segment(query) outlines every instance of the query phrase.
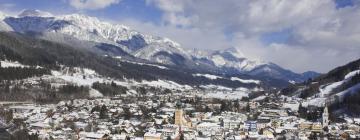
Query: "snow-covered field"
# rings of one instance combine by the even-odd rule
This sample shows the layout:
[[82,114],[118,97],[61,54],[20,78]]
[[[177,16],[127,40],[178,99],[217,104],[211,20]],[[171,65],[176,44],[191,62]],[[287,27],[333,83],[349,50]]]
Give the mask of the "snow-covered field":
[[188,85],[181,85],[177,83],[172,81],[158,80],[156,81],[142,81],[141,83],[137,83],[141,85],[146,85],[156,87],[162,87],[172,89],[187,90],[193,89],[192,88],[192,87]]
[[[13,61],[3,60],[1,61],[0,61],[2,69],[3,68],[16,67],[25,68],[29,68],[30,66],[22,64],[16,61]],[[41,68],[43,67],[37,66],[34,68]]]
[[204,86],[201,86],[202,88],[207,87],[204,92],[201,92],[196,95],[198,95],[207,98],[227,99],[232,100],[238,99],[242,99],[244,97],[248,97],[249,93],[252,93],[250,92],[261,90],[261,89],[254,88],[254,89],[241,88],[233,89],[228,88],[214,85],[208,85]]
[[329,85],[326,85],[320,86],[320,93],[319,93],[321,97],[325,97],[330,94],[332,90],[340,86],[345,82],[343,81],[338,81],[340,82],[336,82]]
[[259,80],[245,79],[241,79],[237,77],[231,77],[231,80],[234,81],[239,81],[243,83],[251,83],[260,84],[260,81]]
[[15,67],[19,67],[23,68],[26,67],[30,67],[25,65],[24,65],[16,61],[10,61],[4,60],[6,61],[0,61],[1,62],[1,66],[2,68]]
[[193,76],[200,77],[204,77],[208,79],[215,80],[215,79],[219,79],[223,78],[215,75],[207,74],[203,74],[197,73],[199,74],[193,74]]
[[[238,81],[242,83],[248,84],[252,83],[256,84],[260,84],[260,81],[259,80],[247,79],[241,79],[237,77],[231,77],[230,80],[234,81]],[[224,79],[224,77],[217,76],[215,75],[208,74],[204,74],[196,73],[198,74],[193,74],[193,76],[201,77],[205,77],[205,78],[213,80],[220,79]]]
[[236,99],[240,99],[244,97],[248,97],[249,92],[239,91],[219,91],[213,90],[215,91],[210,91],[206,93],[202,94],[201,95],[201,96],[209,98],[227,99],[232,99],[230,100]]
[[288,108],[292,110],[293,111],[298,111],[299,107],[300,104],[296,102],[292,103],[287,103],[283,104],[283,108]]
[[[56,78],[64,80],[64,81],[78,85],[86,86],[90,86],[95,82],[100,82],[106,80],[100,76],[99,75],[95,73],[95,71],[88,69],[83,69],[83,71],[78,71],[74,73],[68,73],[66,70],[62,72],[56,71],[51,71],[53,77],[50,78]],[[81,69],[79,68],[75,68],[79,70]]]
[[120,59],[122,58],[118,56],[114,58],[116,58],[119,59],[124,62],[135,64],[139,65],[143,65],[155,67],[162,69],[169,69],[167,67],[159,65],[153,64],[149,64],[145,63],[135,62],[123,60]]
[[210,90],[222,90],[231,91],[232,89],[227,87],[216,85],[211,85],[213,84],[209,85],[200,85],[199,87]]
[[313,98],[303,103],[303,106],[311,106],[309,105],[313,106],[316,106],[321,107],[325,106],[325,103],[327,98],[323,98],[321,97],[319,98]]
[[[131,91],[132,86],[149,86],[153,87],[166,88],[174,90],[185,91],[194,90],[194,87],[188,85],[184,85],[171,81],[164,80],[148,81],[144,80],[140,82],[136,81],[132,79],[126,79],[120,80],[102,76],[95,72],[94,70],[86,68],[74,67],[72,68],[60,65],[60,70],[51,70],[51,75],[44,75],[40,77],[33,77],[22,80],[28,84],[34,85],[38,84],[43,80],[48,82],[54,87],[68,84],[72,84],[80,86],[86,86],[90,87],[90,97],[104,97],[100,92],[96,90],[91,88],[92,84],[96,82],[105,83],[115,82],[116,84],[128,87]],[[245,96],[248,96],[249,92],[260,89],[254,89],[250,90],[246,88],[242,88],[234,89],[222,86],[216,85],[201,85],[199,86],[208,92],[202,96],[213,98],[232,99],[240,99]],[[5,61],[1,61],[1,67],[31,67],[17,62]],[[193,76],[202,76],[211,79],[224,78],[215,75],[207,74],[196,74]],[[255,80],[244,80],[239,78],[235,79],[245,83],[260,83]],[[160,66],[154,65],[154,67],[163,68]],[[163,67],[164,70],[167,67]],[[135,90],[131,92],[136,92]]]

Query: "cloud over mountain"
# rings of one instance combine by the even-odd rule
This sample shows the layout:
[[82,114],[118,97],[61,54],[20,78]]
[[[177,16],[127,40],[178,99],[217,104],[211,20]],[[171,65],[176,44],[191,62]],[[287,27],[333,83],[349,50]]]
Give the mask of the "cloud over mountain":
[[113,4],[116,4],[120,2],[120,0],[69,0],[69,4],[74,7],[78,9],[85,10],[91,10],[102,9],[107,7]]
[[[208,44],[204,43],[198,46],[187,46],[205,49],[211,48],[212,49],[234,46],[241,48],[250,57],[273,61],[283,66],[298,71],[304,71],[310,69],[325,72],[331,68],[357,58],[360,57],[360,47],[356,44],[359,44],[360,27],[358,23],[360,19],[360,9],[358,3],[354,3],[350,5],[339,7],[335,1],[331,0],[321,0],[317,1],[309,0],[290,1],[278,0],[256,0],[251,2],[243,0],[232,0],[222,1],[221,4],[214,0],[200,1],[185,0],[181,1],[153,0],[147,0],[148,4],[154,5],[164,12],[162,19],[163,25],[157,27],[161,30],[167,29],[173,32],[178,30],[178,26],[182,27],[182,33],[185,34],[190,31],[198,31],[197,37],[190,37],[203,40],[199,38],[216,38],[211,40]],[[281,41],[271,38],[266,41],[262,39],[275,34],[279,34],[287,37]],[[188,44],[183,37],[187,38],[187,36],[173,36],[181,43]],[[295,59],[284,59],[291,57]],[[215,39],[218,43],[213,43]],[[224,37],[229,40],[223,40]]]

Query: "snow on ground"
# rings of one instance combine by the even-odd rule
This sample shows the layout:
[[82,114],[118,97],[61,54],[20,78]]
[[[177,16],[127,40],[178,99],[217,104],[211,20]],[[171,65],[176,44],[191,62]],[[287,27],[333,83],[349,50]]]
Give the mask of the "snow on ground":
[[97,98],[98,97],[103,97],[103,94],[99,92],[99,91],[92,88],[90,88],[89,95],[91,97]]
[[[242,87],[240,87],[235,90],[239,91],[243,91],[245,92],[249,91],[249,89]],[[254,90],[257,90],[257,88],[254,88]]]
[[293,80],[289,80],[288,82],[292,84],[296,84],[297,83]]
[[233,89],[226,87],[217,85],[213,85],[211,84],[209,85],[200,85],[200,87],[205,89],[220,90],[225,90],[230,91]]
[[4,60],[6,61],[1,61],[1,66],[2,68],[15,67],[19,67],[23,68],[26,67],[30,67],[25,65],[24,65],[16,61],[10,61]]
[[[132,79],[119,80],[106,77],[104,77],[98,74],[93,70],[85,68],[81,68],[77,67],[73,68],[62,66],[61,70],[52,70],[50,75],[44,75],[40,77],[34,77],[26,79],[26,82],[30,83],[35,84],[41,79],[49,81],[53,86],[60,86],[69,83],[76,84],[74,85],[91,86],[94,82],[107,83],[114,82],[119,85],[125,86],[129,88],[128,94],[133,94],[130,87],[135,86],[141,86],[145,85],[155,87],[161,87],[183,91],[195,89],[188,85],[182,85],[172,81],[163,80],[149,81],[144,80],[140,82],[138,82]],[[242,97],[247,96],[250,92],[259,89],[254,89],[250,90],[246,88],[240,88],[234,89],[222,86],[216,85],[201,85],[200,87],[204,88],[208,92],[202,96],[216,98],[237,99],[241,99]],[[103,95],[98,91],[94,89],[90,88],[90,97],[102,97]],[[213,75],[205,75],[208,77],[213,77]]]
[[[320,95],[320,98],[315,98],[315,95],[308,101],[309,106],[310,105],[319,106],[323,106],[325,105],[326,97],[327,97],[331,94],[333,90],[339,87],[345,83],[349,80],[354,76],[360,72],[360,70],[356,70],[351,72],[344,76],[344,80],[325,85],[320,86],[319,91],[320,89],[320,93],[316,95]],[[336,95],[340,97],[340,100],[342,100],[342,97],[348,93],[351,94],[355,92],[356,91],[360,90],[360,84],[357,84],[357,85],[335,94]]]
[[254,101],[260,101],[264,100],[267,96],[261,95],[263,96],[259,96],[251,100]]
[[[128,61],[124,60],[120,60],[124,62],[140,65],[143,65],[155,67],[162,69],[169,69],[167,67],[159,65],[151,64],[136,62]],[[120,56],[120,58],[116,57],[118,59],[122,58]]]
[[216,56],[213,56],[211,60],[213,61],[216,66],[222,66],[226,64],[226,60],[224,60],[224,58],[219,55],[214,55]]
[[309,100],[302,104],[305,106],[309,106],[312,105],[310,106],[324,107],[325,106],[325,102],[327,98],[319,97],[321,98],[313,98]]
[[68,73],[66,72],[53,71],[53,69],[51,72],[54,77],[52,78],[58,78],[63,80],[67,82],[79,85],[87,86],[91,86],[94,82],[103,81],[103,78],[96,74],[93,70],[86,69],[85,68],[83,72]]
[[248,94],[254,91],[246,88],[238,88],[234,90],[230,88],[220,86],[216,85],[203,85],[199,87],[203,87],[202,88],[206,87],[204,92],[197,93],[197,95],[207,98],[211,98],[226,99],[234,100],[236,99],[240,99],[243,97],[248,97]]
[[288,108],[293,111],[297,112],[300,104],[296,102],[292,103],[285,103],[283,104],[283,108]]
[[234,81],[239,81],[243,83],[251,83],[260,84],[260,81],[259,80],[247,79],[241,79],[237,77],[231,77],[231,80]]
[[[360,70],[354,70],[356,71],[349,72],[349,73],[345,75],[344,80],[337,82],[332,83],[328,85],[322,86],[321,86],[319,90],[320,90],[320,95],[321,97],[325,97],[330,94],[332,90],[337,88],[346,82],[351,79],[351,77],[355,76],[356,74],[360,73]],[[344,91],[336,94],[340,95],[344,93],[344,92],[348,92],[346,91]]]
[[197,73],[199,74],[193,74],[193,76],[202,77],[204,77],[212,80],[219,79],[223,78],[215,75],[207,74],[201,74]]
[[213,90],[215,91],[208,91],[205,93],[199,95],[205,97],[210,98],[227,99],[241,99],[243,97],[248,97],[249,92],[237,91],[217,91]]
[[183,90],[181,89],[185,90],[184,89],[186,90],[187,88],[188,90],[193,88],[192,87],[187,85],[181,85],[175,82],[171,81],[158,80],[156,81],[144,81],[146,80],[143,81],[139,84],[142,84],[150,86],[159,87],[163,87],[173,89],[178,89]]
[[349,73],[346,75],[345,75],[344,79],[348,79],[354,76],[359,73],[360,73],[360,70],[356,70],[354,71],[353,71]]
[[321,97],[325,97],[330,94],[332,90],[340,86],[345,82],[343,81],[338,81],[340,82],[335,82],[329,85],[321,86],[319,90],[320,90],[320,93],[319,93]]

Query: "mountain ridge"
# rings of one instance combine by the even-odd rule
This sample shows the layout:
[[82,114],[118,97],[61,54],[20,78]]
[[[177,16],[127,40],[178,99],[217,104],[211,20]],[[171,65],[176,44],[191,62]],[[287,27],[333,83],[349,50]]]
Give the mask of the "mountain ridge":
[[[143,34],[126,26],[119,24],[113,24],[101,21],[97,18],[79,14],[75,14],[55,16],[49,13],[37,10],[25,10],[16,17],[7,17],[2,20],[6,25],[10,27],[10,31],[13,31],[22,33],[31,32],[37,32],[43,34],[53,34],[54,37],[50,38],[44,35],[41,39],[47,39],[63,43],[67,40],[58,41],[56,36],[61,36],[66,35],[83,41],[94,42],[100,44],[109,44],[120,48],[125,52],[138,58],[161,64],[170,65],[185,66],[191,69],[196,69],[210,72],[225,73],[229,72],[262,76],[281,79],[290,83],[291,81],[300,82],[308,79],[299,74],[293,72],[282,68],[275,64],[262,61],[257,61],[246,58],[244,54],[235,48],[230,48],[225,50],[221,50],[202,54],[208,54],[204,56],[198,56],[190,51],[182,48],[180,44],[167,38],[154,36]],[[9,31],[7,28],[3,28],[4,31]],[[292,77],[286,77],[290,75]]]

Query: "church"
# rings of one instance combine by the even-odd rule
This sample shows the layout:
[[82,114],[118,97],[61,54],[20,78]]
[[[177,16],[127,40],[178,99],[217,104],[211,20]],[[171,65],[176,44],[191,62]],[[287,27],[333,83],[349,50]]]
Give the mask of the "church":
[[181,126],[185,126],[190,128],[192,127],[192,123],[189,117],[187,116],[185,116],[184,112],[181,106],[181,104],[179,101],[176,105],[175,116],[175,125]]
[[329,115],[328,108],[329,107],[325,106],[322,116],[322,119],[323,123],[322,121],[323,128],[328,127],[329,123]]

